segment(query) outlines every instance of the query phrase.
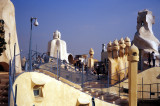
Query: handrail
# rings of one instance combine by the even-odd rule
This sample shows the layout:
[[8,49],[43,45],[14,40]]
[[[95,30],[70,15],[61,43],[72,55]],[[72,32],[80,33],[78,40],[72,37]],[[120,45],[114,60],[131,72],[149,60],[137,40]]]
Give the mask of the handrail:
[[[9,93],[13,92],[12,93],[13,99],[14,100],[14,104],[17,104],[15,102],[15,98],[13,89],[12,84],[12,80],[10,76],[9,77],[9,86],[11,87],[11,91]],[[10,99],[10,98],[9,97],[9,99]]]
[[[14,106],[17,106],[16,101],[16,99],[14,95],[13,87],[11,86],[13,86],[12,81],[12,79],[10,75],[9,78],[9,90],[8,94],[9,92],[8,102],[10,106],[10,98],[12,93],[14,104]],[[15,95],[16,95],[16,94],[15,93]]]
[[[15,74],[14,76],[15,73],[13,72],[12,74],[12,68],[14,72],[15,71],[12,67],[12,66],[15,67],[15,63],[13,61],[12,64],[10,59],[9,73],[9,87],[8,96],[9,94],[8,99],[8,105],[10,106],[10,102],[11,94],[13,96],[14,106],[17,106],[16,101],[16,99],[14,95],[13,86],[14,81],[12,79],[14,78]],[[16,58],[14,57],[12,61]],[[12,78],[12,77],[13,77],[13,78]]]
[[[82,73],[81,72],[72,73],[73,72],[67,71],[65,69],[62,70],[62,68],[61,68],[61,73],[63,73],[64,76],[60,76],[65,78],[66,77],[66,74],[69,74],[70,77],[69,79],[66,78],[68,80],[71,81],[71,82],[76,83],[77,81],[74,81],[72,77],[74,75],[75,76],[75,75],[78,75],[79,76],[78,78],[79,78],[79,80],[81,80],[81,75]],[[52,73],[57,74],[57,72],[56,71],[47,70],[48,71]],[[52,67],[45,66],[49,68],[52,68]],[[80,82],[76,84],[80,84]],[[43,68],[40,68],[40,69],[43,69]],[[45,70],[46,70],[46,69]]]
[[[143,84],[143,85],[148,85],[153,85],[160,84],[160,83],[152,83],[150,84]],[[141,83],[137,85],[142,85]]]

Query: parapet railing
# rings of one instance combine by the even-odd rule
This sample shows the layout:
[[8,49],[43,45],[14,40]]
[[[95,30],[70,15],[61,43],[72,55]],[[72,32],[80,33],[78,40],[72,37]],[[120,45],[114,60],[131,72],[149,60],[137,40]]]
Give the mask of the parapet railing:
[[[125,70],[129,69],[127,68],[129,67],[125,67],[125,68],[120,70],[116,72],[111,74],[110,76],[110,74],[107,67],[107,63],[106,66],[106,67],[108,74],[107,76],[107,74],[103,76],[103,74],[99,80],[95,80],[95,79],[90,82],[90,81],[85,83],[84,86],[84,88],[90,90],[88,89],[92,89],[90,88],[94,89],[94,92],[96,92],[101,95],[109,95],[107,94],[112,95],[119,97],[122,96],[129,96],[127,95],[123,95],[120,93],[124,93],[120,90],[122,89],[126,89],[122,87],[124,86],[121,86],[121,83],[120,82],[124,81],[127,77],[127,75],[125,74],[127,74]],[[119,89],[117,94],[110,92],[110,87],[115,87]],[[111,81],[115,81],[115,84],[110,84]],[[125,76],[124,79],[121,79],[120,75],[121,76]],[[114,76],[118,77],[116,78],[118,79],[114,79]],[[125,73],[123,72],[121,71],[125,71]],[[125,82],[123,83],[127,83],[129,82]],[[93,82],[94,81],[96,82]]]
[[88,71],[84,70],[84,69],[83,67],[81,71],[75,70],[77,69],[73,66],[67,63],[63,64],[63,62],[62,62],[58,64],[57,64],[54,62],[50,62],[46,64],[43,64],[43,67],[40,67],[40,69],[46,70],[53,73],[58,76],[57,79],[59,80],[60,77],[67,79],[65,80],[69,80],[69,81],[82,86],[83,88],[83,83],[87,82],[89,79],[92,79],[90,78],[88,78],[90,74]]
[[[33,71],[35,69],[42,69],[50,72],[53,73],[58,76],[57,79],[59,80],[60,77],[62,77],[76,84],[78,84],[82,86],[83,88],[83,83],[85,83],[88,79],[87,80],[89,73],[89,71],[85,70],[83,65],[80,72],[79,70],[78,72],[77,67],[76,67],[64,61],[59,59],[59,57],[57,58],[49,56],[46,54],[42,53],[32,50],[32,67]],[[22,70],[27,71],[28,71],[29,63],[27,62],[29,62],[26,58],[26,63],[24,67],[26,67]]]
[[142,84],[138,84],[138,87],[142,89],[137,92],[141,94],[141,96],[139,98],[143,100],[144,99],[155,99],[159,98],[160,90],[160,83],[156,83],[144,84],[143,80],[143,76],[142,79]]
[[[113,74],[109,75],[109,70],[108,73],[108,81],[107,85],[108,91],[106,91],[112,94],[110,91],[110,87],[113,87],[118,88],[118,93],[114,95],[120,96],[118,97],[123,96],[129,96],[127,95],[123,95],[120,93],[125,93],[123,92],[128,93],[128,89],[122,87],[124,86],[120,84],[122,83],[120,82],[127,83],[129,82],[125,82],[123,81],[127,79],[127,76],[128,72],[127,74],[128,67],[124,67],[126,68],[116,71],[118,72],[112,73]],[[113,84],[109,84],[112,82],[113,80]]]
[[[17,106],[16,102],[17,94],[17,84],[15,87],[15,93],[13,90],[13,84],[15,80],[15,65],[13,61],[12,64],[10,60],[9,71],[9,81],[8,94],[8,106],[10,106],[11,101],[10,100],[12,99],[14,106]],[[13,60],[14,60],[14,59],[13,58]],[[14,66],[14,67],[13,68],[13,66]]]
[[[138,95],[137,98],[139,99],[143,99],[141,100],[146,99],[155,99],[160,98],[160,83],[154,83],[144,84],[143,79],[142,77],[142,81],[141,84],[137,84],[138,89],[137,94]],[[122,80],[120,80],[120,74],[124,74],[125,73],[120,73],[118,79],[119,77],[119,80],[113,79],[109,79],[112,80],[117,81],[117,83],[114,83],[116,84],[110,86],[110,87],[114,87],[118,88],[118,94],[117,94],[119,97],[122,96],[128,96],[129,92],[129,89],[128,88],[124,88],[122,84],[121,83],[123,80],[123,83],[127,83],[129,82],[124,82],[124,81],[126,78]],[[124,94],[122,95],[121,93],[125,93],[125,95]],[[109,89],[108,92],[110,92]]]

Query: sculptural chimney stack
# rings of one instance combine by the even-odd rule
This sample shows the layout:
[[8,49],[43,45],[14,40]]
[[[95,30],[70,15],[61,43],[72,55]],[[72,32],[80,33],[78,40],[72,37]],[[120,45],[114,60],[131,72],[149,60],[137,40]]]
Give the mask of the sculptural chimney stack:
[[137,77],[138,67],[139,55],[139,51],[137,47],[133,44],[129,50],[129,54],[128,58],[129,64],[129,71],[128,73],[129,81],[128,85],[129,83],[128,87],[129,85],[129,106],[137,106]]

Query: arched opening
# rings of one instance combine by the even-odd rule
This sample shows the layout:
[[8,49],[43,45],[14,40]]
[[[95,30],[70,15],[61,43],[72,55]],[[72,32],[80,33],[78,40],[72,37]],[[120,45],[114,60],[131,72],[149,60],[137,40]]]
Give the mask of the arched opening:
[[141,25],[142,26],[144,26],[144,22],[142,20]]
[[72,55],[71,54],[68,56],[68,60],[70,64],[73,64],[74,63],[74,59]]
[[8,72],[9,70],[9,64],[5,62],[0,62],[0,72]]

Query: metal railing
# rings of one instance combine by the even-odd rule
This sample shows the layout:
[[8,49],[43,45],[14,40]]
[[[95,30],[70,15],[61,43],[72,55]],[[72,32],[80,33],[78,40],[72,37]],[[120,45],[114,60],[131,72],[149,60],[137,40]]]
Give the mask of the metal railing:
[[[11,101],[10,101],[12,97],[14,105],[15,106],[17,106],[16,102],[17,94],[17,84],[15,87],[15,93],[13,90],[13,85],[15,78],[15,65],[13,61],[12,64],[10,60],[9,71],[9,81],[8,94],[8,106],[10,106]],[[14,69],[11,67],[14,66]]]
[[[76,67],[75,67],[72,65],[68,63],[62,63],[64,62],[60,60],[60,62],[56,62],[56,59],[52,58],[52,62],[44,63],[46,64],[42,63],[41,65],[42,66],[38,68],[45,70],[46,70],[53,73],[58,76],[57,79],[59,80],[60,77],[64,78],[74,83],[81,85],[83,88],[83,83],[87,82],[90,78],[89,77],[88,79],[89,75],[91,75],[88,71],[89,70],[84,70],[84,69],[83,65],[81,71],[77,70]],[[95,75],[92,75],[93,76],[95,77]],[[58,63],[60,64],[57,64]]]
[[[57,78],[58,80],[61,76],[62,77],[72,82],[80,85],[83,86],[83,83],[86,82],[87,76],[88,75],[87,71],[85,71],[83,67],[82,71],[77,71],[74,66],[59,59],[59,57],[57,58],[46,55],[48,54],[38,52],[33,50],[32,51],[32,67],[33,71],[38,69],[42,69],[53,73],[58,76]],[[12,61],[12,65],[10,65],[12,68],[11,74],[12,76],[12,82],[16,81],[15,80],[16,67],[15,65],[17,56],[21,55],[19,56],[22,56],[20,57],[27,56],[27,53],[23,52],[19,53],[21,54],[14,54],[14,57]],[[26,58],[25,62],[25,66],[23,67],[23,71],[26,72],[28,71],[29,63],[27,62],[29,62],[27,58]],[[42,67],[43,66],[45,67]]]
[[141,98],[142,100],[145,99],[154,99],[159,98],[160,90],[160,83],[156,83],[144,84],[143,79],[142,77],[142,84],[138,84],[138,87],[142,89],[137,92],[141,94]]
[[[28,53],[22,52],[21,52],[18,54],[16,54],[15,50],[16,52],[16,45],[15,43],[14,50],[14,57],[10,60],[9,69],[9,79],[8,94],[8,106],[12,105],[17,106],[17,102],[16,104],[17,98],[17,91],[18,93],[17,88],[18,85],[16,83],[15,88],[16,89],[13,89],[13,85],[15,81],[17,76],[22,73],[16,73],[16,68],[19,66],[16,66],[17,64],[16,65],[17,57],[20,58],[17,56],[24,56],[28,55]],[[26,59],[26,67],[28,67],[28,62]],[[27,71],[29,70],[25,70],[23,71]]]

